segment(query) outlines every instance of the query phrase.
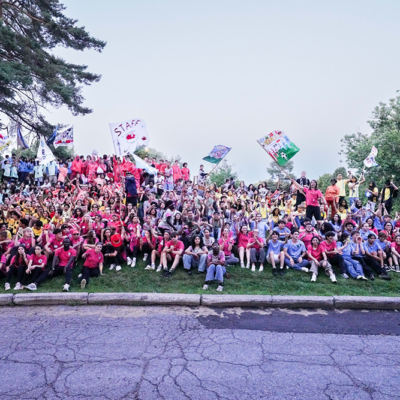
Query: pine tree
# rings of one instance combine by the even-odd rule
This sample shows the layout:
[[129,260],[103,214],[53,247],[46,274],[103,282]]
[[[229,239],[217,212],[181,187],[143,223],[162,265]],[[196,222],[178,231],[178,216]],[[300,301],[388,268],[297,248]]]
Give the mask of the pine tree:
[[99,81],[100,75],[88,72],[87,66],[72,64],[52,54],[52,50],[58,46],[79,50],[92,49],[101,52],[106,43],[90,36],[88,32],[82,27],[77,27],[77,21],[69,18],[64,15],[65,6],[58,0],[0,0],[0,130],[4,130],[8,121],[19,121],[24,128],[39,135],[49,136],[55,128],[46,119],[43,114],[44,108],[67,106],[73,115],[84,115],[90,113],[91,109],[82,105],[84,99],[81,93],[81,87]]

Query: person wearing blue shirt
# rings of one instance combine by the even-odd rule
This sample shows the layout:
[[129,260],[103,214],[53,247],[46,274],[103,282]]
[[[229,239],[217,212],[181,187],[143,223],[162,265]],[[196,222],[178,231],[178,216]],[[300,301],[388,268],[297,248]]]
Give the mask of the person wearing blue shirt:
[[[396,270],[393,265],[393,259],[391,255],[391,246],[390,242],[387,241],[387,236],[385,232],[380,232],[376,241],[383,253],[382,253],[384,261],[384,265],[392,271],[396,271]],[[387,267],[387,262],[389,265],[389,267]]]
[[368,237],[368,235],[372,234],[376,237],[378,236],[373,232],[370,229],[370,228],[369,224],[365,222],[365,223],[362,224],[362,227],[360,231],[360,235],[363,240],[363,241],[367,241]]
[[368,234],[368,240],[364,244],[364,248],[366,255],[366,262],[371,268],[375,270],[380,278],[386,280],[391,280],[391,277],[387,273],[384,267],[383,256],[383,252],[380,247],[376,242],[376,238],[374,234]]
[[352,247],[349,235],[345,233],[343,233],[340,238],[340,241],[337,242],[337,246],[338,250],[342,252],[342,255],[346,265],[348,274],[356,279],[360,279],[367,280],[367,279],[364,275],[363,267],[358,260],[352,258]]
[[285,241],[286,239],[290,234],[290,230],[286,227],[285,226],[286,224],[284,220],[279,220],[276,227],[272,230],[279,234],[279,240]]
[[310,265],[309,261],[304,259],[306,254],[306,250],[305,246],[303,242],[299,240],[299,231],[295,230],[292,234],[292,238],[284,245],[285,261],[285,265],[289,267],[297,270],[301,270],[305,272],[309,272],[309,267]]
[[251,230],[255,231],[253,230],[257,229],[259,232],[259,237],[265,240],[266,240],[267,234],[269,230],[269,227],[267,223],[263,221],[262,220],[262,215],[257,213],[255,221],[252,221],[251,224]]
[[[272,265],[272,272],[275,277],[278,274],[276,264],[278,261],[280,264],[279,274],[283,277],[285,269],[284,266],[285,257],[283,249],[284,242],[280,241],[278,232],[274,231],[271,232],[269,237],[268,237],[266,246],[267,252],[266,251],[267,256],[266,261]],[[287,236],[284,241],[287,242]]]

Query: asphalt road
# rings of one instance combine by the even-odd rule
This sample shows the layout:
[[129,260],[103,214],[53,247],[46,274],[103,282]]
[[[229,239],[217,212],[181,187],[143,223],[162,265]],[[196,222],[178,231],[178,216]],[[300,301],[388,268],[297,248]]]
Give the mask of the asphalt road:
[[340,400],[387,399],[400,399],[400,313],[392,312],[267,310],[141,307],[17,307],[0,309],[0,399],[111,399],[172,399],[241,399],[336,399]]

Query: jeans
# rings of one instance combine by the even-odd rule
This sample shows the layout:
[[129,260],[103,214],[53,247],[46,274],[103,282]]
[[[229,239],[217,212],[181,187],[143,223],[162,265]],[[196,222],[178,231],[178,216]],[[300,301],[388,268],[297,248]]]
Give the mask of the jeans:
[[362,266],[357,260],[353,259],[350,257],[343,257],[347,267],[347,271],[353,278],[357,278],[357,276],[363,276],[364,274]]
[[341,274],[343,274],[347,272],[347,267],[345,262],[343,256],[339,254],[335,254],[333,257],[329,257],[329,259],[328,259],[330,263],[339,265],[340,273]]
[[364,274],[367,274],[365,275],[369,276],[374,273],[373,272],[371,268],[367,265],[365,261],[365,257],[361,255],[354,255],[353,254],[352,259],[357,261],[361,264]]
[[194,259],[196,258],[192,255],[184,254],[183,257],[183,261],[184,269],[189,270],[193,267],[197,267],[199,272],[204,272],[207,258],[207,254],[201,254],[198,259]]
[[89,278],[92,277],[97,277],[100,275],[100,271],[99,267],[93,268],[91,268],[83,266],[82,269],[82,279],[85,279],[87,284],[89,283]]
[[265,260],[265,252],[264,248],[257,249],[253,248],[250,251],[250,259],[252,263],[260,262],[260,264],[263,264]]
[[298,260],[293,258],[294,262],[294,265],[292,265],[289,259],[285,257],[284,264],[290,268],[297,270],[301,270],[303,268],[308,268],[310,264],[311,263],[307,260],[304,260],[304,258],[300,264],[298,261]]
[[17,266],[14,264],[13,264],[9,266],[9,270],[6,274],[6,282],[9,283],[10,283],[13,275],[17,272],[18,279],[17,277],[17,282],[21,283],[25,272],[27,268],[27,265],[22,264],[18,266]]
[[[64,274],[64,270],[65,268],[65,283],[69,285],[72,277],[72,269],[71,267],[67,268],[64,266],[56,266],[54,270],[52,275],[50,275],[50,278],[55,276],[62,275]],[[34,282],[37,286],[44,281],[49,277],[49,274],[52,269],[51,268],[42,272],[38,279]]]
[[231,254],[228,256],[225,255],[225,265],[234,265],[239,263],[239,259],[236,257],[235,257]]
[[350,208],[355,202],[355,201],[359,199],[358,197],[349,197],[350,204]]
[[207,269],[207,273],[205,281],[208,282],[213,280],[217,280],[222,283],[223,281],[223,277],[226,271],[225,267],[221,265],[210,264],[208,268]]

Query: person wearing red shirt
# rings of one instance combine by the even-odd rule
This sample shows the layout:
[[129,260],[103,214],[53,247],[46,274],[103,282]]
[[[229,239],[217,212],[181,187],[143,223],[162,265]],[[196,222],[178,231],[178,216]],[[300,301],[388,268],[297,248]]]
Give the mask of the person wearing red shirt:
[[264,239],[262,239],[259,235],[259,231],[260,230],[256,229],[253,232],[253,236],[249,241],[246,247],[250,249],[250,258],[252,266],[251,271],[255,272],[256,268],[256,262],[260,262],[260,266],[259,271],[262,272],[263,270],[263,265],[265,260]]
[[51,268],[46,270],[31,284],[25,287],[29,290],[36,290],[38,285],[47,279],[56,276],[65,274],[65,283],[63,287],[63,291],[69,291],[72,274],[72,270],[74,263],[76,259],[76,251],[71,248],[71,242],[69,238],[65,238],[63,241],[63,246],[55,251],[53,260]]
[[318,274],[318,269],[321,265],[325,269],[325,273],[329,275],[332,283],[337,283],[337,280],[333,272],[332,267],[328,261],[325,253],[324,248],[320,243],[320,237],[314,236],[311,241],[310,245],[307,246],[307,250],[308,258],[311,263],[311,267],[310,270],[312,274],[311,282],[316,282]]
[[[171,240],[166,243],[166,247],[163,250],[161,254],[161,263],[164,269],[164,276],[169,278],[172,274],[178,265],[183,253],[184,249],[184,245],[182,241],[179,241],[176,233],[171,233]],[[168,272],[168,261],[171,261],[173,258],[173,264]]]
[[343,255],[339,253],[335,239],[334,241],[335,233],[333,232],[327,232],[325,235],[325,240],[321,244],[322,249],[327,256],[330,263],[339,265],[340,273],[343,278],[348,279],[349,277],[347,274],[347,267],[344,260]]
[[173,167],[172,165],[173,175],[173,180],[175,184],[180,178],[181,180],[181,169],[179,165],[178,160],[175,160],[174,163]]
[[30,276],[32,282],[35,282],[38,277],[45,271],[47,264],[47,259],[46,255],[42,254],[43,248],[39,245],[34,246],[34,253],[29,256],[29,260],[28,267],[25,273],[24,280],[24,285]]
[[187,163],[183,163],[183,168],[181,170],[181,176],[182,178],[185,182],[190,180],[190,171],[187,167],[188,165]]
[[97,243],[94,249],[92,248],[86,251],[82,256],[85,261],[82,268],[82,278],[80,283],[81,285],[81,289],[84,289],[89,282],[89,277],[98,277],[99,275],[103,275],[103,264],[104,258],[102,252],[103,247],[102,243]]
[[54,237],[51,238],[47,243],[44,248],[47,258],[54,254],[55,251],[62,247],[64,239],[63,238],[61,229],[58,228],[54,230]]
[[250,238],[249,239],[248,229],[247,225],[243,225],[240,229],[240,232],[238,228],[240,222],[236,222],[234,226],[235,226],[236,233],[238,240],[238,248],[241,268],[245,268],[244,261],[244,255],[246,251],[246,255],[247,263],[246,268],[250,268],[250,249],[246,247],[248,243]]

